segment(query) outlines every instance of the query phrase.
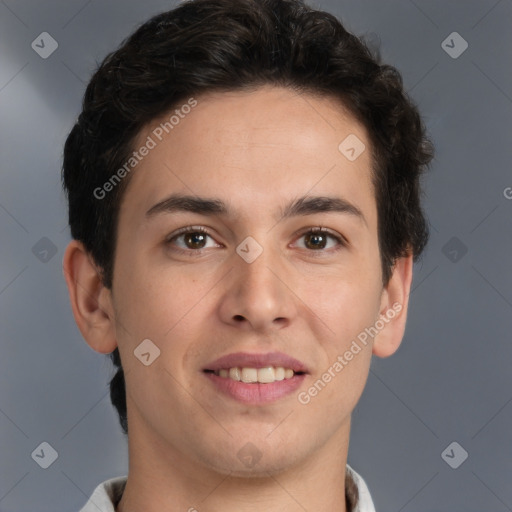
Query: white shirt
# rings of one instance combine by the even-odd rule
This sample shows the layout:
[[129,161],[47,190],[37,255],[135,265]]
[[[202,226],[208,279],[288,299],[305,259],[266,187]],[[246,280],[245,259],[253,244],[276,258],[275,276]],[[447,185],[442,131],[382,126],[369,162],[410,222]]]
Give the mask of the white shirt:
[[[115,512],[115,508],[120,500],[127,480],[127,476],[119,476],[105,481],[96,487],[93,493],[86,504],[79,512]],[[375,512],[375,510],[372,499],[366,484],[360,475],[353,470],[348,464],[347,466],[347,477],[353,481],[357,490],[358,497],[356,506],[350,512]]]

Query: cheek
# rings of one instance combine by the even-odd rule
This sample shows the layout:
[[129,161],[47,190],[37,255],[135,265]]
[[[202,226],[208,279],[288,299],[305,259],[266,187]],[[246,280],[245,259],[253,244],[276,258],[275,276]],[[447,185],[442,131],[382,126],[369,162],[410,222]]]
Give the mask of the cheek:
[[322,408],[330,408],[333,424],[348,411],[352,410],[359,399],[366,383],[372,355],[372,339],[366,332],[378,320],[382,290],[379,259],[373,255],[366,260],[362,258],[357,265],[353,265],[345,272],[341,272],[324,281],[323,292],[316,297],[314,303],[318,305],[317,312],[329,329],[324,329],[324,336],[320,338],[325,354],[322,367],[306,392],[305,400],[311,400],[312,410],[318,409],[318,414],[322,414]]
[[380,273],[370,266],[362,265],[358,266],[351,266],[326,276],[313,278],[304,280],[303,290],[306,303],[311,305],[317,319],[323,322],[329,343],[335,350],[341,350],[350,339],[374,323],[378,317],[382,290],[380,279]]
[[202,280],[181,268],[156,269],[146,261],[134,257],[126,260],[117,267],[115,296],[116,300],[118,319],[126,324],[127,329],[143,337],[154,337],[162,340],[167,337],[172,330],[179,326],[180,322],[191,309],[195,308],[209,288],[206,280]]
[[[127,380],[138,384],[131,391],[135,401],[140,404],[146,399],[146,394],[151,395],[151,402],[160,403],[173,403],[175,408],[181,399],[180,389],[190,387],[195,378],[195,364],[201,353],[197,343],[204,339],[204,319],[212,315],[211,304],[205,298],[211,286],[207,279],[200,279],[178,269],[165,275],[160,272],[133,272],[118,289],[119,298],[116,313],[118,341]],[[153,353],[158,356],[147,366],[136,356],[148,352],[152,361]],[[147,349],[141,350],[141,343],[146,343]]]

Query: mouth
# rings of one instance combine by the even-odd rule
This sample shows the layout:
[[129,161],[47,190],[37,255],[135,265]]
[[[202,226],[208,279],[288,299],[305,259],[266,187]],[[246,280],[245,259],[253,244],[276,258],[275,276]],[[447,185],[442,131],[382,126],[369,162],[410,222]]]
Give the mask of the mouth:
[[217,389],[238,401],[251,404],[260,404],[275,401],[288,395],[298,388],[309,372],[305,365],[296,359],[282,353],[275,352],[266,354],[235,353],[224,356],[207,365],[202,371],[216,387]]

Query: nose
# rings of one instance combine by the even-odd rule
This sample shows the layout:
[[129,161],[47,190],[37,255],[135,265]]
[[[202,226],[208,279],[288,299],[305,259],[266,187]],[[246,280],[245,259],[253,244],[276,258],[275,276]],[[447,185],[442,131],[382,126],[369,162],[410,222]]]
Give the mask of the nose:
[[219,313],[223,322],[244,330],[266,333],[281,329],[289,325],[297,314],[296,297],[292,291],[289,274],[286,270],[277,251],[270,248],[264,248],[262,252],[251,264],[238,255],[234,255],[234,267],[226,278],[225,290],[220,303]]

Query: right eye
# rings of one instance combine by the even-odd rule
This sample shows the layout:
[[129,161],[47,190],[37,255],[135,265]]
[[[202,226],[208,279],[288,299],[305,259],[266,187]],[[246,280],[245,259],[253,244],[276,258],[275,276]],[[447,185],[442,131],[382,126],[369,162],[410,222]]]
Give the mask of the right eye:
[[[216,243],[208,232],[208,230],[201,226],[190,226],[181,229],[171,234],[166,240],[166,245],[171,246],[176,246],[178,251],[184,253],[201,253],[201,250],[220,246]],[[207,246],[209,237],[213,241]]]

